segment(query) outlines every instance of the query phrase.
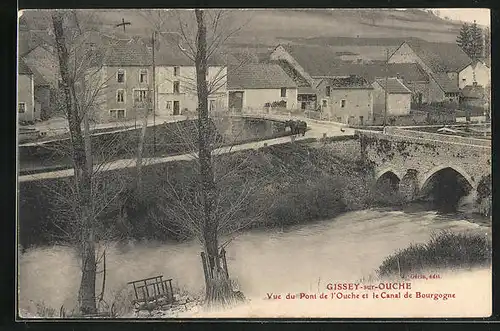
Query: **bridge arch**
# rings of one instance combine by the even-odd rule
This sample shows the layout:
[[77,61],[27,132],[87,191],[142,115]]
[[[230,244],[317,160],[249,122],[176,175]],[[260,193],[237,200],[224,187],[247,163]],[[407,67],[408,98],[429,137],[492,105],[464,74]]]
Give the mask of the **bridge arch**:
[[383,176],[389,174],[387,173],[391,173],[395,175],[400,182],[403,177],[403,175],[398,171],[394,169],[396,168],[392,166],[388,166],[380,169],[375,172],[375,183]]
[[426,172],[419,182],[419,189],[422,190],[428,185],[430,180],[439,172],[443,170],[448,168],[453,170],[459,174],[464,178],[465,178],[468,183],[472,188],[476,187],[475,183],[472,179],[470,175],[462,168],[460,166],[454,165],[445,164],[441,164],[437,166]]

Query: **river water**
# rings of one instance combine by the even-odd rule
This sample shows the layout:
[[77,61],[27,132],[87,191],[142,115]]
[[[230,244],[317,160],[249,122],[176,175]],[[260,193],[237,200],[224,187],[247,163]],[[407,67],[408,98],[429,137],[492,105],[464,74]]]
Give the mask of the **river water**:
[[[478,220],[470,220],[465,214],[441,215],[433,211],[418,210],[397,211],[377,208],[346,213],[330,220],[300,225],[286,229],[248,231],[235,238],[227,247],[227,257],[230,275],[248,298],[259,300],[265,297],[267,292],[281,293],[324,290],[327,282],[340,281],[355,281],[372,276],[387,256],[414,243],[425,243],[433,233],[443,230],[472,232],[491,237],[491,228],[488,223],[482,223]],[[194,242],[170,244],[149,242],[114,243],[108,246],[107,261],[106,292],[105,299],[109,302],[117,299],[127,291],[127,282],[138,279],[161,274],[166,278],[172,278],[174,286],[192,293],[202,293],[204,284],[203,275],[199,254],[201,245]],[[78,259],[70,248],[55,246],[28,250],[19,256],[19,307],[24,311],[35,313],[35,303],[40,302],[59,311],[61,304],[69,308],[75,304],[80,275]]]

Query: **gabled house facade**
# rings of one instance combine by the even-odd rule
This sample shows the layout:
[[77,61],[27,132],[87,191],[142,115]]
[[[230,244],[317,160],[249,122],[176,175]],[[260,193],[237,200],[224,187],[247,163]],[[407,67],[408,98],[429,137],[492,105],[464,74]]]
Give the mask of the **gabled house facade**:
[[416,63],[388,63],[390,64],[381,63],[361,64],[357,63],[355,64],[346,64],[340,65],[330,73],[336,77],[349,77],[351,74],[366,79],[369,83],[373,83],[378,79],[387,77],[393,79],[399,79],[407,88],[411,90],[411,100],[414,105],[416,105],[428,102],[429,98],[429,75],[423,70],[421,66]]
[[331,120],[351,125],[368,125],[372,123],[373,119],[373,103],[374,89],[363,77],[352,76],[347,78],[323,78],[317,86],[318,96],[322,113]]
[[408,41],[402,43],[396,51],[389,57],[389,63],[418,63],[429,76],[430,80],[429,102],[458,102],[460,83],[470,75],[470,70],[467,68],[472,64],[472,60],[468,56],[458,45],[450,43],[434,43],[422,41]]
[[274,106],[287,109],[297,109],[297,85],[293,79],[287,75],[279,65],[275,64],[249,64],[236,67],[230,67],[228,73],[227,89],[228,91],[228,102],[229,110],[234,111],[260,111],[270,106]]
[[[402,81],[397,78],[389,78],[387,79],[376,79],[372,84],[374,91],[373,112],[375,116],[401,116],[410,114],[412,94],[411,90],[404,85]],[[386,94],[387,96],[387,113],[385,113],[386,109]]]
[[284,45],[279,45],[270,53],[270,60],[279,63],[289,76],[295,80],[298,86],[298,98],[297,102],[300,109],[307,110],[319,110],[320,106],[316,88],[323,78],[333,77],[332,72],[339,64],[336,53],[328,47],[320,46]]

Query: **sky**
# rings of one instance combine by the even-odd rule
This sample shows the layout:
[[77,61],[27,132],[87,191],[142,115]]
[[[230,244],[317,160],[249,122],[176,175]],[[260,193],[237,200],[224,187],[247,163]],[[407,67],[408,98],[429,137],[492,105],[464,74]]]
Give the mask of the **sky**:
[[474,8],[462,8],[458,9],[444,8],[431,8],[434,10],[438,10],[440,13],[440,17],[448,16],[450,18],[454,20],[460,20],[466,22],[470,22],[472,23],[475,19],[478,24],[483,25],[490,26],[490,9]]

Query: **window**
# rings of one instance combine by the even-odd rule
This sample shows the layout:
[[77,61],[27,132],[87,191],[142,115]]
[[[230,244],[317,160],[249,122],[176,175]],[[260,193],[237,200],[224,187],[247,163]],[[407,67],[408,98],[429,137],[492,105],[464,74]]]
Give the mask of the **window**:
[[174,81],[173,84],[173,93],[180,93],[180,82],[178,81]]
[[124,90],[122,89],[118,90],[117,89],[116,101],[119,103],[123,103],[124,101]]
[[123,69],[119,69],[117,72],[117,82],[120,83],[124,83],[125,81],[125,71]]
[[215,110],[215,100],[209,100],[209,111],[211,111]]
[[174,66],[174,73],[173,75],[177,77],[178,76],[180,76],[180,67],[176,66],[175,68]]
[[171,110],[172,106],[172,101],[167,101],[166,104],[166,108],[167,110]]
[[345,108],[346,102],[346,100],[342,99],[341,102],[341,108]]
[[26,109],[26,106],[24,102],[20,102],[18,105],[18,113],[25,113]]
[[287,89],[285,88],[281,88],[281,97],[286,97],[286,95]]
[[326,96],[328,96],[328,98],[331,94],[331,87],[330,86],[326,86]]
[[109,111],[110,117],[114,119],[121,119],[125,118],[125,110],[123,109],[113,109]]
[[327,107],[327,100],[322,100],[322,107]]
[[466,78],[464,78],[463,77],[462,82],[466,82]]
[[148,70],[146,69],[142,69],[140,70],[139,81],[141,83],[147,83],[148,74]]
[[146,102],[147,100],[147,90],[135,90],[134,93],[134,101],[135,103],[139,103]]

